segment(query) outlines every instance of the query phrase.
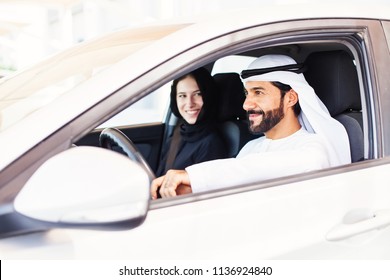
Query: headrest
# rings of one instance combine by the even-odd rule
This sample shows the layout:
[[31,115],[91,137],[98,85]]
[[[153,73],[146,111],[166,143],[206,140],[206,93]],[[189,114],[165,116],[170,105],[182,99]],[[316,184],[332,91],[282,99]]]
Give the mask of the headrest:
[[304,74],[307,81],[314,89],[319,98],[321,99],[328,109],[331,115],[334,116],[346,111],[361,111],[361,101],[356,67],[350,55],[344,51],[327,51],[325,52],[319,52],[310,54],[305,61],[305,66],[308,68]]
[[219,95],[217,103],[219,107],[219,111],[217,115],[219,121],[224,121],[242,119],[246,119],[246,112],[243,108],[243,104],[245,100],[244,88],[238,73],[221,73],[213,75],[219,89]]

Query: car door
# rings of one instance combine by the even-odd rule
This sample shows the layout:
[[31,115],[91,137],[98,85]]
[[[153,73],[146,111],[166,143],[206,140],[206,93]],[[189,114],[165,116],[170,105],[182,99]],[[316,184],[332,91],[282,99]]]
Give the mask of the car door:
[[219,190],[151,202],[145,221],[135,229],[122,231],[100,231],[60,229],[4,239],[0,244],[0,252],[12,257],[24,258],[49,257],[54,258],[175,259],[327,259],[390,258],[387,246],[390,242],[388,225],[390,204],[388,203],[389,189],[384,183],[389,179],[389,148],[388,101],[388,82],[385,78],[390,64],[389,52],[381,23],[376,20],[344,19],[295,20],[249,27],[229,32],[199,44],[157,67],[136,81],[141,84],[152,83],[169,69],[177,74],[183,73],[188,68],[180,69],[185,64],[195,68],[223,56],[260,48],[309,43],[321,43],[323,48],[335,43],[346,46],[353,54],[357,64],[360,89],[363,102],[364,138],[364,154],[365,160],[347,165],[309,173],[285,177]]
[[[352,23],[345,20],[296,22],[272,25],[280,32],[294,29],[291,35],[296,43],[305,28],[310,27],[313,40],[335,40],[351,38],[352,49],[360,69],[359,76],[362,97],[366,107],[363,108],[365,137],[365,160],[343,167],[282,179],[218,193],[203,194],[201,201],[188,198],[191,202],[168,207],[169,203],[161,201],[152,204],[153,211],[149,212],[145,226],[153,226],[155,221],[167,220],[169,216],[173,224],[178,220],[186,222],[184,226],[169,226],[159,234],[158,240],[151,240],[154,254],[160,252],[159,257],[163,257],[164,241],[177,239],[185,243],[186,250],[194,257],[268,258],[390,258],[385,248],[389,241],[388,236],[389,230],[384,225],[388,219],[388,203],[389,189],[382,183],[388,180],[389,161],[386,150],[388,143],[383,134],[387,129],[385,124],[387,120],[377,115],[386,105],[377,99],[386,100],[387,79],[383,76],[387,71],[385,65],[389,62],[388,49],[380,22],[376,21],[361,21]],[[184,256],[184,251],[169,250],[170,257]],[[269,35],[278,42],[290,43],[282,36],[276,38]],[[355,46],[353,34],[362,38]],[[303,37],[310,38],[310,31]],[[262,30],[269,30],[272,26],[267,26]],[[321,25],[321,30],[314,28]],[[190,235],[190,241],[185,242]],[[373,88],[374,84],[381,85]],[[363,31],[362,26],[368,28]]]
[[[161,200],[152,203],[144,224],[135,230],[115,233],[117,240],[127,240],[121,243],[121,253],[118,245],[108,242],[112,235],[102,232],[96,233],[98,241],[103,239],[102,245],[105,256],[124,258],[147,258],[151,256],[158,259],[171,258],[226,258],[238,259],[251,258],[301,259],[333,258],[331,259],[390,258],[389,252],[385,249],[390,240],[387,226],[389,204],[387,199],[390,190],[382,183],[388,180],[389,161],[386,151],[389,142],[384,137],[386,121],[378,113],[384,109],[377,99],[386,94],[386,82],[378,79],[385,71],[385,64],[389,62],[387,44],[379,21],[336,20],[322,20],[300,21],[269,25],[250,30],[242,31],[247,37],[251,30],[262,44],[269,38],[278,42],[288,43],[297,42],[301,39],[307,42],[319,41],[349,42],[348,46],[354,54],[359,70],[359,81],[364,107],[365,160],[345,166],[243,186],[168,200]],[[80,246],[86,254],[90,249],[91,243],[86,242]],[[282,35],[270,34],[268,30],[278,30],[278,34],[286,32]]]

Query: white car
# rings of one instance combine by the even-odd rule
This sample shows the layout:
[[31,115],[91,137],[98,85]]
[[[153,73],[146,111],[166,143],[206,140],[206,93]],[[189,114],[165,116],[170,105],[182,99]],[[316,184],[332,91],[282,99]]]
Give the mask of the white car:
[[[305,259],[389,259],[390,227],[390,157],[390,5],[374,6],[354,6],[261,6],[257,9],[237,11],[197,23],[160,25],[120,31],[74,47],[20,73],[0,80],[0,259]],[[224,88],[220,106],[227,114],[220,116],[221,129],[232,135],[228,141],[232,157],[249,138],[240,103],[244,97],[239,84],[238,74],[253,58],[270,53],[288,54],[308,67],[304,75],[334,117],[345,126],[349,134],[353,163],[329,169],[237,186],[216,191],[185,195],[170,199],[150,200],[149,187],[151,176],[157,165],[162,144],[176,122],[167,107],[170,82],[176,77],[201,66],[207,67]],[[125,144],[134,160],[99,146],[99,136],[105,127],[116,127],[129,137],[136,146]]]

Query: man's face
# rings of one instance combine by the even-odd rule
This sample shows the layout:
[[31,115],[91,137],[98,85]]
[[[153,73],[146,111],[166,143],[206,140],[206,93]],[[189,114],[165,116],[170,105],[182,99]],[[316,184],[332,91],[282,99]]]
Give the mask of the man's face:
[[242,107],[247,111],[249,123],[249,128],[252,133],[259,134],[264,133],[270,130],[282,120],[284,116],[284,108],[280,90],[269,82],[259,81],[249,81],[245,83],[246,95],[246,99]]

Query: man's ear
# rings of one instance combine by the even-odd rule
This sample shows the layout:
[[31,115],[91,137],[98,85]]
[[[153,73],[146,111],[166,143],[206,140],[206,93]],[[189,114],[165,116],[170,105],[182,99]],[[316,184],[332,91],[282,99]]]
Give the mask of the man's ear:
[[287,106],[292,107],[299,101],[298,94],[292,89],[290,90],[286,93],[285,99],[286,98],[287,100]]

